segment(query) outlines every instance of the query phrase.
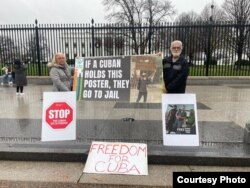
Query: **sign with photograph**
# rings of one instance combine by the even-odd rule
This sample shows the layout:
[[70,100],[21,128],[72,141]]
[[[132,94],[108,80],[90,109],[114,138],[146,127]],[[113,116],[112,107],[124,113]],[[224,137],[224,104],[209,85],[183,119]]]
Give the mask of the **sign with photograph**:
[[76,91],[77,100],[105,100],[112,101],[135,102],[159,103],[161,99],[161,84],[162,78],[161,57],[154,55],[141,55],[139,56],[126,56],[104,57],[80,57],[75,60],[74,90]]
[[48,141],[75,140],[76,138],[76,102],[75,98],[76,98],[75,92],[44,92],[43,95],[43,105],[42,128],[42,141]]
[[88,173],[111,174],[115,174],[138,175],[148,175],[148,169],[147,148],[147,144],[131,143],[126,143],[96,142],[92,142],[90,149],[85,167],[83,172]]
[[162,94],[162,112],[163,134],[163,141],[164,145],[175,146],[199,146],[199,135],[198,128],[197,113],[196,98],[195,94]]

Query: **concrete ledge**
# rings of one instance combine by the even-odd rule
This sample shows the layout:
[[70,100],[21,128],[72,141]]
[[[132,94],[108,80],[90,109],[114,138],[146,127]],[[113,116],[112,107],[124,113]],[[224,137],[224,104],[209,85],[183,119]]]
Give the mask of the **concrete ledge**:
[[205,77],[207,76],[201,77],[199,76],[195,77],[190,76],[188,79],[187,84],[190,85],[214,85],[231,84],[250,84],[250,76],[232,76],[228,77],[220,76],[211,76]]
[[[213,143],[215,144],[196,147],[174,147],[154,145],[148,145],[148,163],[156,165],[195,165],[218,166],[239,166],[250,167],[249,148],[249,144],[239,143],[223,143],[217,144]],[[83,143],[79,144],[67,144],[66,141],[63,145],[63,143],[54,145],[44,144],[0,144],[1,151],[0,152],[0,160],[21,161],[43,161],[66,162],[85,162],[88,156],[88,149],[90,148],[90,144]]]
[[43,85],[51,85],[52,83],[52,82],[49,76],[28,76],[28,84],[32,84]]
[[[250,156],[249,158],[250,149],[249,144],[243,143],[244,129],[232,122],[215,122],[199,121],[199,128],[200,146],[196,147],[185,147],[179,146],[177,147],[163,146],[161,121],[152,120],[148,121],[144,120],[136,120],[132,122],[124,122],[118,119],[114,120],[77,119],[77,140],[71,141],[45,142],[41,142],[41,119],[2,119],[0,129],[0,160],[42,161],[77,162],[83,162],[87,159],[91,141],[134,142],[140,142],[147,143],[148,147],[148,160],[149,164],[180,165],[207,165],[230,166],[250,166]],[[21,128],[24,124],[27,132],[23,133]],[[19,135],[18,137],[13,135]]]

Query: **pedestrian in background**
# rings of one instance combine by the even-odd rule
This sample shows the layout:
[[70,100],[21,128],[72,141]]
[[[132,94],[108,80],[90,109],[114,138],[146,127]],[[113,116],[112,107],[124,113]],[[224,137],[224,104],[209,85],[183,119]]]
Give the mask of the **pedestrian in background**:
[[62,53],[56,53],[53,58],[52,61],[53,62],[48,63],[50,77],[53,83],[53,91],[71,91],[72,89],[72,76],[74,72],[74,68],[71,67],[66,63],[66,59],[64,54]]
[[25,63],[21,62],[22,61],[18,59],[14,61],[14,68],[13,70],[15,74],[16,93],[16,95],[24,95],[23,88],[24,90],[24,86],[27,86],[27,80],[26,73],[27,65]]
[[2,85],[6,84],[11,85],[13,84],[12,79],[12,78],[11,74],[12,76],[11,72],[12,73],[11,69],[9,65],[5,65],[2,69],[3,72],[4,70],[3,78],[1,84]]
[[164,83],[163,90],[164,93],[185,93],[187,78],[188,78],[189,70],[188,62],[186,60],[181,54],[183,46],[182,47],[182,42],[178,40],[176,40],[171,43],[170,49],[171,53],[171,56],[163,58],[163,79]]

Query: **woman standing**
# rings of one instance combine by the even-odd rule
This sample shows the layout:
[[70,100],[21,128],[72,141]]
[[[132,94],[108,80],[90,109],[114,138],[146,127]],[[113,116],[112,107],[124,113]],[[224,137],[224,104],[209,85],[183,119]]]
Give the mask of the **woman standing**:
[[22,62],[18,59],[14,61],[14,70],[13,70],[15,74],[16,91],[16,95],[24,95],[23,90],[24,86],[27,86],[27,81],[26,72],[27,66]]
[[53,83],[53,91],[71,91],[72,81],[71,77],[74,71],[74,68],[70,67],[66,62],[66,59],[64,54],[62,53],[56,53],[51,63],[48,63],[48,66],[50,70],[50,76]]

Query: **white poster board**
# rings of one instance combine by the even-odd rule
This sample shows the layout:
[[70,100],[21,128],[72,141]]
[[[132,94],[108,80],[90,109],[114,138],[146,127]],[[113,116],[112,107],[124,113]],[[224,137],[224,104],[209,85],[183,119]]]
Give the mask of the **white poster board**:
[[71,140],[75,140],[76,138],[76,96],[75,92],[44,92],[43,95],[43,103],[42,126],[42,133],[41,140],[44,141],[54,141]]
[[199,137],[198,124],[197,115],[196,94],[162,94],[162,112],[163,134],[163,145],[172,146],[199,146]]
[[148,169],[147,148],[147,144],[131,143],[126,143],[96,142],[92,142],[90,149],[85,167],[83,172],[87,173],[110,174],[115,174],[138,175],[148,175]]

